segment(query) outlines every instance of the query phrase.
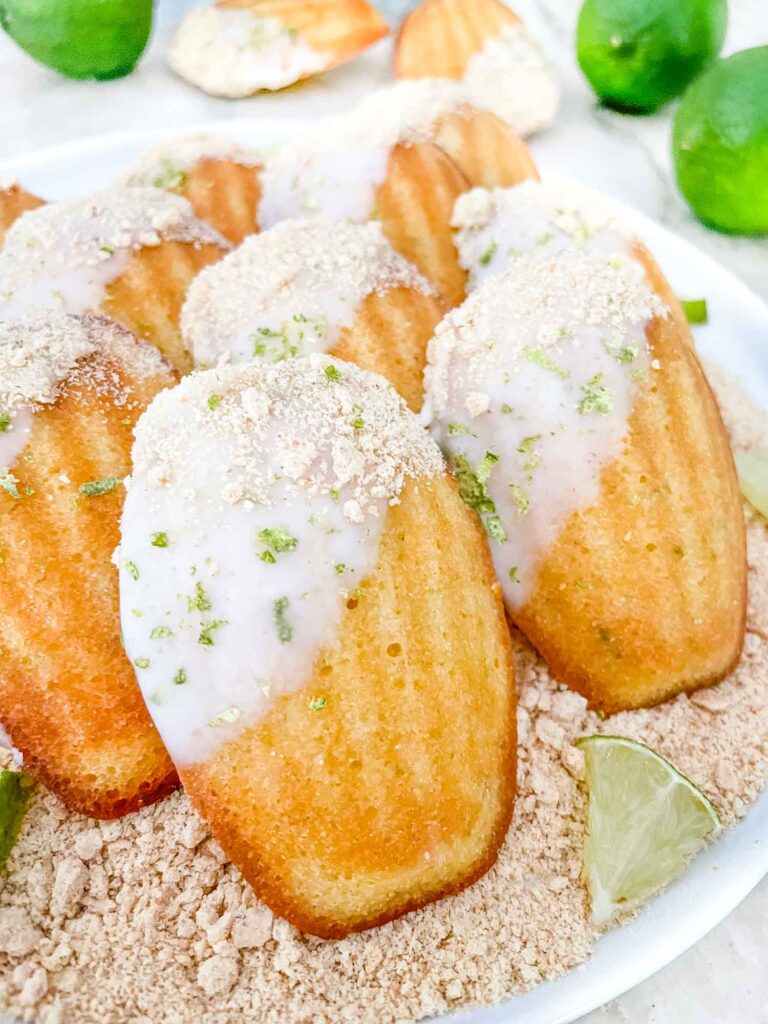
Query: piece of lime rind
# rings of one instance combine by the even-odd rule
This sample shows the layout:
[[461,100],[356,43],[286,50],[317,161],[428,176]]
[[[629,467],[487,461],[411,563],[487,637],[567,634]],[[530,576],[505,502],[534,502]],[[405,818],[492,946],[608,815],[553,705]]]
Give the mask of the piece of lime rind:
[[762,515],[768,518],[768,454],[757,452],[753,450],[743,450],[734,452],[734,458],[740,486],[743,495],[754,509]]
[[[707,813],[712,823],[712,828],[702,839],[707,843],[713,842],[723,830],[722,822],[715,806],[702,790],[668,760],[648,745],[638,740],[611,734],[590,734],[574,741],[574,747],[583,748],[606,741],[636,751],[642,751],[644,756],[648,756],[675,780],[676,784],[685,785]],[[612,899],[594,870],[588,870],[585,862],[585,872],[588,876],[592,923],[599,928],[616,925],[616,915],[630,916],[664,890],[681,875],[676,875],[636,900],[618,903]]]

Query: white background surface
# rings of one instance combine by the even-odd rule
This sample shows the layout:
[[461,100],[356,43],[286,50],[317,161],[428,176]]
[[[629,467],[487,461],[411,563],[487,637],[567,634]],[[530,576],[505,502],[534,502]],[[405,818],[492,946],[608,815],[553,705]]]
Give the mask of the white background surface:
[[[117,130],[183,126],[208,120],[257,116],[297,116],[350,106],[360,93],[387,81],[386,43],[360,61],[309,84],[280,95],[233,102],[210,99],[186,86],[167,71],[162,58],[169,28],[192,3],[187,0],[166,0],[157,11],[157,31],[149,52],[137,73],[122,81],[98,84],[69,82],[30,62],[4,38],[0,38],[0,159],[6,160],[46,145]],[[550,166],[555,165],[628,202],[666,224],[729,267],[763,297],[768,299],[768,241],[723,238],[705,230],[694,221],[671,182],[669,152],[669,114],[631,119],[597,109],[573,62],[572,32],[580,0],[520,0],[515,6],[546,44],[563,81],[565,100],[555,127],[533,143],[534,155]],[[768,883],[766,879],[738,910],[688,953],[628,994],[582,1020],[588,1024],[768,1024]],[[725,52],[768,42],[768,0],[730,0],[731,24]]]

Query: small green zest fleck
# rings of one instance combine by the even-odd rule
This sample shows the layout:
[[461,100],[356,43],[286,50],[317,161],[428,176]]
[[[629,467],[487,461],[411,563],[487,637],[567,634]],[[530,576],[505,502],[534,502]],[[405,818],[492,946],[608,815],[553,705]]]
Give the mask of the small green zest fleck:
[[10,429],[11,423],[11,416],[7,413],[0,413],[0,432],[5,433]]
[[152,546],[159,548],[167,548],[169,543],[167,534],[163,531],[152,533],[151,542]]
[[339,382],[342,378],[342,373],[333,365],[327,365],[324,370],[325,377],[331,382]]
[[541,439],[542,435],[530,435],[523,438],[516,450],[527,457],[523,464],[523,469],[534,469],[540,464],[540,454],[535,448],[536,443]]
[[150,665],[150,660],[147,658],[138,658],[134,660],[135,667],[142,669],[148,669]]
[[451,437],[453,436],[468,435],[472,433],[467,427],[459,423],[454,422],[447,425],[447,436]]
[[510,568],[509,573],[508,573],[510,581],[514,582],[518,581],[518,566],[514,566]]
[[221,403],[221,396],[215,393],[208,396],[207,403],[208,407],[211,411],[215,411]]
[[308,706],[311,711],[321,711],[325,709],[327,705],[327,699],[323,696],[319,696],[315,697],[311,697],[308,701]]
[[173,683],[176,685],[181,685],[187,682],[187,674],[185,668],[180,668],[176,673],[173,678]]
[[275,555],[292,551],[298,546],[298,540],[283,528],[265,528],[259,532],[258,539],[267,546],[267,550],[262,553],[261,560],[274,565],[276,561]]
[[80,493],[88,497],[100,496],[112,492],[122,483],[122,479],[118,477],[108,477],[101,480],[85,482],[79,486]]
[[253,355],[271,363],[281,362],[298,354],[298,346],[292,345],[284,332],[261,326],[253,336],[254,342]]
[[125,569],[134,581],[139,579],[139,571],[136,565],[133,561],[129,560],[125,562]]
[[211,603],[203,588],[202,584],[198,581],[195,586],[194,596],[188,597],[188,611],[197,610],[203,612],[211,609]]
[[494,240],[479,258],[479,263],[484,266],[487,266],[493,258],[498,248],[498,243]]
[[608,353],[620,363],[631,363],[636,359],[639,352],[639,347],[632,345],[623,346],[615,344],[611,344],[607,339],[602,339],[603,346]]
[[24,814],[33,786],[33,779],[25,773],[5,770],[0,772],[0,869],[3,868],[13,848],[21,828]]
[[354,429],[359,430],[364,427],[365,423],[362,417],[358,417],[353,421],[352,425]]
[[172,631],[169,627],[163,626],[153,627],[150,633],[150,639],[161,639],[169,637],[173,635]]
[[521,517],[525,515],[530,511],[531,503],[529,496],[525,492],[522,487],[516,484],[510,484],[512,494],[518,513]]
[[20,496],[17,485],[19,479],[9,472],[7,468],[0,471],[0,486],[12,497],[16,499],[20,499]]
[[105,253],[109,255],[114,255],[115,249],[107,245],[99,245],[99,251]]
[[682,300],[681,298],[680,302],[686,318],[690,324],[706,324],[708,321],[708,311],[706,299],[690,300]]
[[213,727],[225,724],[233,724],[242,714],[241,709],[235,707],[231,707],[218,714],[211,719],[208,724]]
[[333,487],[329,489],[329,495],[334,502],[338,502],[340,498],[340,493],[338,489]]
[[489,451],[474,471],[465,457],[457,455],[451,460],[462,500],[481,517],[484,527],[491,538],[503,543],[506,539],[506,535],[500,519],[496,513],[496,506],[487,491],[486,484],[493,466],[499,457]]
[[596,373],[586,384],[581,386],[583,396],[577,406],[578,412],[583,415],[590,414],[606,415],[613,409],[613,400],[609,389],[600,383],[602,379],[602,373]]
[[513,411],[512,407],[506,403],[502,403],[501,408],[501,412],[506,415],[512,413]]
[[341,575],[346,572],[348,568],[344,562],[336,563],[334,567],[336,574]]
[[544,349],[540,348],[534,348],[526,350],[525,357],[528,361],[537,365],[548,371],[553,373],[562,380],[567,380],[570,376],[570,372],[566,369],[558,365]]
[[204,646],[210,647],[214,646],[213,631],[227,624],[227,620],[214,620],[201,623],[201,627],[198,642]]
[[293,630],[287,618],[287,612],[289,605],[289,601],[288,597],[284,596],[275,600],[273,604],[273,617],[280,643],[284,644],[288,643],[292,640]]
[[165,190],[176,191],[182,189],[187,180],[188,175],[182,168],[175,166],[168,160],[161,160],[162,170],[154,180],[154,187]]

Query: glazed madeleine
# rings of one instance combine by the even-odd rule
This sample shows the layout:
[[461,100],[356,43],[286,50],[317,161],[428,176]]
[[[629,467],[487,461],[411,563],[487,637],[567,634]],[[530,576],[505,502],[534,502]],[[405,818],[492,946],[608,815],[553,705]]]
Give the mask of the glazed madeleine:
[[592,706],[610,712],[649,705],[722,679],[738,660],[743,638],[746,590],[744,522],[731,453],[715,399],[697,361],[685,320],[657,267],[643,247],[626,242],[609,255],[584,246],[558,248],[554,238],[534,254],[515,257],[505,272],[476,289],[462,307],[447,316],[430,344],[425,388],[427,417],[449,456],[464,496],[484,522],[509,612],[562,680],[585,695]]
[[133,187],[154,187],[180,195],[189,201],[196,216],[210,224],[226,238],[236,244],[258,230],[258,206],[260,198],[260,175],[262,158],[259,153],[226,139],[202,134],[170,140],[146,152],[120,177],[119,185]]
[[349,61],[389,33],[385,20],[367,0],[220,0],[216,4],[194,8],[184,17],[171,42],[168,55],[170,66],[184,79],[211,95],[233,98],[246,97],[262,90],[280,90],[300,80]]
[[428,281],[387,243],[379,223],[357,224],[318,216],[312,219],[284,221],[260,235],[250,239],[223,260],[201,272],[190,287],[181,318],[183,339],[198,367],[264,360],[272,363],[313,352],[326,352],[385,375],[415,411],[421,407],[423,374],[427,344],[445,309]]
[[147,705],[179,770],[188,794],[261,900],[304,931],[330,938],[381,923],[468,885],[492,865],[510,820],[515,784],[515,695],[509,635],[483,532],[461,500],[436,446],[383,378],[317,353],[271,365],[263,362],[196,373],[155,401],[137,428],[132,481],[123,515],[120,558],[123,634]]
[[177,784],[176,773],[136,689],[134,672],[122,646],[118,604],[118,578],[111,557],[119,539],[119,520],[124,494],[122,481],[129,471],[132,430],[140,414],[158,391],[174,383],[176,375],[155,350],[104,318],[49,314],[29,320],[0,324],[0,406],[2,410],[0,516],[2,520],[3,556],[0,566],[0,725],[24,758],[24,767],[55,792],[70,809],[95,817],[114,818],[159,799]]
[[463,82],[473,103],[494,113],[519,135],[526,136],[546,128],[552,121],[559,107],[560,91],[553,72],[540,47],[527,30],[516,13],[499,0],[423,0],[404,20],[397,38],[394,55],[395,74],[398,79],[425,78],[445,78]]
[[46,309],[75,314],[104,312],[154,344],[182,373],[191,366],[180,337],[178,320],[188,284],[201,268],[223,256],[232,246],[210,226],[196,218],[188,201],[153,188],[115,188],[86,198],[50,204],[22,215],[9,230],[0,258],[0,319],[17,319]]
[[45,201],[22,188],[19,184],[13,182],[8,184],[0,183],[0,246],[2,246],[6,233],[12,224],[25,212],[43,205]]

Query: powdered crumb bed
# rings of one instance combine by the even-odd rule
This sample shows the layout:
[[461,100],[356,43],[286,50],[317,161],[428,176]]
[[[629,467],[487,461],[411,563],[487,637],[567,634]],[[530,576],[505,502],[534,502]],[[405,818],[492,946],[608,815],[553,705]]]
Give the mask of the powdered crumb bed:
[[[708,793],[728,826],[742,815],[768,779],[768,536],[765,520],[748,511],[750,606],[743,661],[723,684],[650,710],[622,713],[605,722],[586,710],[584,699],[556,684],[522,637],[515,636],[519,689],[519,792],[514,820],[496,868],[465,892],[376,930],[333,942],[304,937],[257,902],[182,794],[117,822],[97,823],[68,813],[54,797],[38,788],[0,888],[0,1008],[23,1020],[49,1024],[235,1024],[245,1020],[268,1024],[401,1024],[468,1004],[495,1002],[562,973],[589,957],[594,941],[581,874],[585,800],[580,784],[584,760],[571,741],[582,735],[601,731],[638,738],[656,748]],[[741,390],[716,373],[715,380],[735,447],[750,447],[765,437],[768,418],[752,409]]]

